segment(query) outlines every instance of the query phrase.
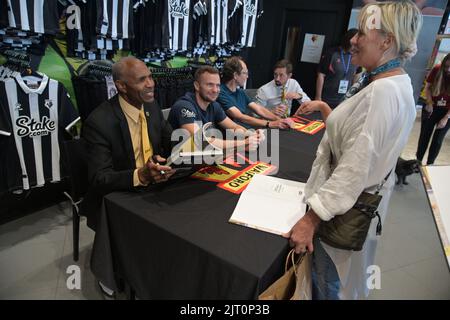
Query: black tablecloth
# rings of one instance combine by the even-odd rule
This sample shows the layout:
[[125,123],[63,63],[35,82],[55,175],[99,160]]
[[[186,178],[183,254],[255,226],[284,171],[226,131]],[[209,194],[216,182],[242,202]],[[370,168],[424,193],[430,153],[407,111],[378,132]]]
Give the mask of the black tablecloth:
[[[95,238],[91,264],[92,271],[103,283],[117,290],[117,285],[121,280],[133,287],[137,296],[143,299],[254,299],[283,272],[286,255],[289,249],[288,241],[280,236],[229,223],[229,219],[240,196],[218,188],[216,183],[187,178],[154,187],[144,192],[116,192],[105,197],[99,225]],[[324,130],[312,136],[293,131],[280,131],[280,163],[278,177],[305,182],[309,174],[318,144],[323,134]]]

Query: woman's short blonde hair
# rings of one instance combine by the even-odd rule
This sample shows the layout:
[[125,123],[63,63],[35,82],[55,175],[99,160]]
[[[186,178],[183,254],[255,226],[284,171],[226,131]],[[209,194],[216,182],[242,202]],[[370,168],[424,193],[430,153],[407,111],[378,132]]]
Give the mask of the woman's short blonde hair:
[[392,1],[371,3],[363,7],[359,16],[359,22],[358,29],[367,33],[371,27],[378,29],[386,33],[394,36],[396,45],[398,57],[403,61],[411,59],[417,52],[417,38],[421,28],[423,19],[419,9],[411,0],[404,0],[400,1]]

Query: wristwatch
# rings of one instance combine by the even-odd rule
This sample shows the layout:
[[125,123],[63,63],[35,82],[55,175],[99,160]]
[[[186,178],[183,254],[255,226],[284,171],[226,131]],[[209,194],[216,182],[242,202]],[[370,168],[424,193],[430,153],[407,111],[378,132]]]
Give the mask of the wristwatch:
[[270,121],[267,121],[265,126],[266,128],[270,128],[270,127],[269,124],[270,126]]

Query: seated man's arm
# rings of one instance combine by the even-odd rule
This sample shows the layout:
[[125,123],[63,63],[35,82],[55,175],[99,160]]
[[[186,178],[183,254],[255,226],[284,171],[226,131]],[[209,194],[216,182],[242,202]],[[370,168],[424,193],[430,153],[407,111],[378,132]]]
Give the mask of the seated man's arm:
[[290,100],[294,100],[294,99],[299,101],[299,103],[302,103],[307,101],[311,101],[311,100],[304,90],[303,90],[298,82],[294,79],[295,82],[294,91],[290,91],[286,93],[286,99]]
[[107,193],[116,190],[124,190],[132,188],[134,186],[133,181],[134,169],[122,170],[118,171],[114,169],[113,161],[112,148],[111,142],[106,135],[94,121],[88,121],[84,124],[83,133],[83,137],[86,141],[88,152],[88,172],[90,184],[95,187],[99,187],[102,191]]
[[229,140],[224,141],[224,148],[235,148],[244,145],[247,150],[252,150],[256,148],[261,142],[265,140],[265,136],[263,130],[259,129],[255,131],[251,130],[247,130],[247,129],[237,124],[232,120],[227,116],[223,121],[219,123],[222,128],[228,130],[233,130],[235,135],[238,137],[237,141],[227,141]]
[[195,136],[193,135],[200,129],[198,125],[195,123],[188,123],[190,124],[185,124],[181,126],[181,128],[187,130],[191,136]]
[[224,129],[227,129],[232,130],[235,132],[239,132],[239,131],[244,134],[247,130],[247,129],[239,125],[232,120],[228,117],[227,117],[217,124]]
[[[181,128],[187,130],[190,134],[193,137],[200,128],[199,127],[196,123],[189,123],[191,124],[186,124],[181,126]],[[210,141],[211,144],[220,149],[225,149],[233,146],[227,144],[225,140],[219,139],[215,138],[217,139],[213,139],[213,141]]]
[[226,110],[226,114],[231,118],[235,120],[240,122],[245,123],[253,127],[265,127],[267,122],[267,120],[262,119],[258,119],[256,118],[242,113],[237,107],[233,106]]
[[264,91],[262,87],[260,87],[257,91],[255,98],[255,101],[259,104],[265,107],[267,107],[267,100],[268,100],[267,96]]
[[248,105],[248,106],[253,112],[257,114],[261,117],[268,120],[279,120],[280,118],[267,109],[261,105],[255,102],[250,102]]
[[[282,121],[282,119],[277,118],[274,114],[267,110],[265,110],[268,114],[267,118],[274,118],[277,120],[272,120],[258,119],[254,117],[244,114],[236,107],[230,107],[226,112],[232,119],[251,125],[252,127],[261,128],[266,127],[267,122],[269,122],[269,128],[278,128],[285,129],[290,127]],[[259,107],[264,109],[264,107],[260,106]]]
[[[248,140],[243,139],[236,141],[231,141],[233,140],[228,141],[224,139],[216,138],[215,139],[211,139],[210,143],[216,147],[220,149],[228,149],[237,147],[241,145],[248,145]],[[232,129],[236,131],[242,131],[242,135],[248,130],[236,124],[230,119],[228,117],[219,124],[220,126],[227,129]],[[184,124],[181,128],[187,130],[192,137],[199,130],[200,130],[199,126],[195,123],[188,124]],[[223,125],[224,121],[229,127]],[[229,124],[230,121],[234,125]]]

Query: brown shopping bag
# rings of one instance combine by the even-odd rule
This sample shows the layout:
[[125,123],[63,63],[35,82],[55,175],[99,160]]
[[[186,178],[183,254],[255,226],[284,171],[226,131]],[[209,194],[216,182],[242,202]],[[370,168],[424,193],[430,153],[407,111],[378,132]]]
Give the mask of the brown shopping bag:
[[295,256],[294,248],[289,253],[286,259],[285,269],[285,273],[271,285],[262,293],[259,296],[259,300],[311,300],[312,291],[311,268],[311,258],[309,254],[304,254],[298,257]]

